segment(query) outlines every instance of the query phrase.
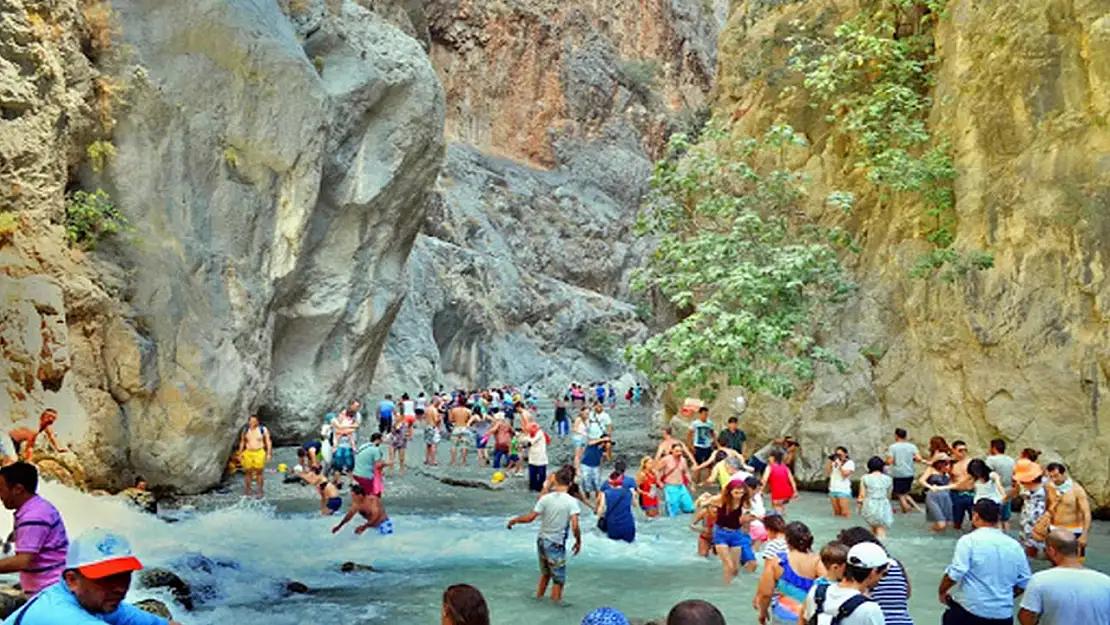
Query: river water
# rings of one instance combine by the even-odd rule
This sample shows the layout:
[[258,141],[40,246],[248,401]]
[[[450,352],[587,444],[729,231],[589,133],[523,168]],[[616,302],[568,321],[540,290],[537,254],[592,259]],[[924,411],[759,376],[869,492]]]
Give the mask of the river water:
[[[465,582],[479,587],[490,602],[494,624],[565,625],[579,622],[588,610],[608,604],[635,618],[659,618],[680,600],[699,597],[718,605],[731,625],[757,623],[751,604],[758,577],[745,575],[726,588],[721,580],[720,562],[696,556],[696,536],[688,527],[689,518],[640,520],[636,544],[611,543],[596,531],[593,514],[583,515],[584,551],[569,562],[565,605],[557,606],[533,598],[536,580],[535,525],[505,530],[507,518],[528,511],[536,499],[526,491],[526,478],[512,478],[501,492],[448,486],[428,475],[411,472],[403,479],[387,479],[386,503],[397,533],[383,538],[372,531],[356,537],[349,526],[339,536],[329,533],[337,518],[321,518],[312,489],[269,481],[266,502],[243,502],[232,494],[200,497],[195,510],[176,514],[181,521],[171,524],[133,510],[114,500],[97,498],[47,483],[40,491],[60,508],[72,536],[91,526],[110,527],[128,536],[145,565],[170,567],[192,584],[201,604],[188,614],[164,592],[134,589],[128,599],[159,598],[171,605],[179,619],[188,624],[264,623],[270,625],[391,623],[409,625],[439,623],[441,591],[452,583]],[[918,624],[940,622],[936,587],[953,550],[955,536],[930,537],[922,515],[896,519],[888,547],[907,566],[914,590],[910,608]],[[789,518],[809,523],[819,546],[853,523],[833,518],[823,496],[808,493],[790,507]],[[1089,565],[1104,571],[1110,569],[1110,526],[1096,522]],[[380,571],[344,575],[337,569],[344,560],[374,565]],[[308,595],[286,596],[282,589],[288,580],[299,580],[314,590]],[[464,473],[485,480],[491,471],[471,468]],[[0,531],[8,531],[11,518],[0,519]]]

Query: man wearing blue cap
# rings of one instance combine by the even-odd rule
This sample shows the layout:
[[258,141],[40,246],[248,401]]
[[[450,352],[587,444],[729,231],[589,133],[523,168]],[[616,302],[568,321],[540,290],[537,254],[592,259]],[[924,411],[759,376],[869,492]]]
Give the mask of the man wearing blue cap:
[[[167,625],[166,619],[146,612],[123,602],[131,583],[132,572],[142,570],[142,565],[132,553],[128,541],[123,537],[99,528],[93,528],[69,544],[62,580],[46,588],[3,622],[3,625],[98,625],[105,623],[113,625]],[[168,625],[179,625],[171,620]]]

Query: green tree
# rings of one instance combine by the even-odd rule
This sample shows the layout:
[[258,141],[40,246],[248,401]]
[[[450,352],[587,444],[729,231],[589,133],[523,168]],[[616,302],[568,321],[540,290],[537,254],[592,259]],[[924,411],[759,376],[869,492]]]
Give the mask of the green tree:
[[[814,336],[831,308],[854,290],[839,260],[837,249],[852,242],[841,230],[820,228],[801,218],[806,184],[804,176],[785,165],[791,152],[805,147],[805,140],[788,126],[775,126],[761,138],[730,139],[723,128],[711,123],[695,145],[682,134],[671,136],[667,157],[655,165],[651,189],[638,223],[639,232],[658,243],[647,264],[633,279],[634,290],[656,289],[680,311],[680,322],[628,350],[630,361],[657,385],[673,384],[682,393],[697,392],[709,398],[724,384],[789,397],[800,381],[812,378],[816,361],[842,365]],[[853,196],[839,191],[828,198],[828,204],[850,211]]]
[[86,249],[94,249],[102,238],[121,232],[130,231],[131,227],[127,219],[113,202],[108,194],[100,189],[94,192],[76,191],[67,199],[65,224],[66,232],[71,244],[78,245]]

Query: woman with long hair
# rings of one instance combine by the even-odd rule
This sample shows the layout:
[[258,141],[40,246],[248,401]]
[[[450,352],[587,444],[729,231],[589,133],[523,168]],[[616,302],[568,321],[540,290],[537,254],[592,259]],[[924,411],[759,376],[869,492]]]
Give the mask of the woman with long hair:
[[951,485],[951,459],[944,454],[932,456],[932,462],[919,479],[919,482],[926,491],[926,510],[927,520],[933,524],[931,528],[933,532],[943,533],[954,518],[950,493]]
[[475,587],[464,584],[457,584],[448,587],[443,594],[442,609],[442,625],[490,625],[490,619],[488,606],[481,592]]
[[571,428],[572,439],[574,447],[574,464],[576,471],[581,472],[581,458],[588,442],[588,409],[583,407],[579,409],[578,415],[574,421]]
[[730,482],[717,499],[717,511],[713,534],[714,549],[722,561],[724,582],[728,584],[737,576],[741,567],[750,572],[755,570],[757,563],[751,543],[751,538],[745,530],[747,525],[755,518],[748,509],[750,502],[750,495],[742,480],[737,479]]
[[782,449],[776,448],[770,454],[770,461],[762,477],[763,487],[770,490],[773,508],[785,517],[787,504],[797,496],[797,487],[794,476],[785,459],[786,455]]
[[816,580],[826,574],[819,555],[812,552],[813,537],[808,527],[803,522],[791,522],[785,528],[787,552],[779,555],[778,560],[768,560],[761,578],[753,606],[759,613],[759,623],[787,624],[796,625],[799,621],[808,592]]
[[640,507],[649,518],[653,518],[659,515],[659,501],[658,494],[660,487],[659,481],[654,469],[654,460],[649,456],[644,456],[641,461],[640,470],[636,479]]
[[991,470],[985,461],[979,458],[975,458],[968,463],[967,472],[972,477],[974,486],[974,500],[988,499],[1002,505],[1008,495],[1002,484],[1000,476]]
[[929,442],[929,462],[931,463],[941,454],[951,457],[952,455],[952,450],[944,437],[940,436],[933,436]]

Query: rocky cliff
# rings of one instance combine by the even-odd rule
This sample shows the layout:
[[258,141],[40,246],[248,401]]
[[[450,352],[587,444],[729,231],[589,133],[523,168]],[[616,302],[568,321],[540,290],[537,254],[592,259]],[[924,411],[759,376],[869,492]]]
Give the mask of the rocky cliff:
[[374,385],[376,392],[421,389],[439,385],[507,383],[544,387],[555,393],[571,380],[612,380],[629,372],[619,354],[624,344],[644,334],[645,306],[634,307],[627,289],[629,270],[640,263],[647,248],[632,235],[632,223],[651,170],[668,133],[700,124],[715,74],[717,33],[727,11],[726,3],[695,0],[620,1],[602,4],[586,1],[515,0],[505,3],[438,0],[425,4],[431,57],[447,95],[446,131],[451,147],[437,187],[440,199],[427,220],[412,257],[408,296],[392,329]]
[[[855,191],[860,201],[850,218],[823,212],[816,202],[812,210],[826,221],[850,227],[863,251],[848,258],[860,290],[825,340],[849,366],[845,374],[826,370],[793,402],[757,399],[745,417],[744,427],[761,439],[790,431],[802,440],[804,477],[815,477],[829,447],[846,443],[858,459],[886,449],[894,427],[906,427],[920,444],[935,434],[968,440],[974,453],[983,454],[992,437],[1045,450],[1049,460],[1063,459],[1103,506],[1110,505],[1110,408],[1104,398],[1110,381],[1110,280],[1107,276],[1110,227],[1110,9],[1100,1],[1026,0],[998,3],[951,0],[934,33],[937,59],[930,125],[950,138],[956,170],[954,248],[986,250],[994,254],[994,268],[950,282],[913,279],[909,270],[927,249],[921,205],[909,200],[879,202],[875,190],[862,181],[823,117],[810,107],[798,78],[785,64],[799,26],[829,30],[857,15],[860,3],[836,0],[783,3],[735,1],[722,41],[715,112],[749,134],[786,122],[807,134],[811,147],[802,165],[814,181],[815,199],[832,188]],[[730,396],[717,403],[724,415]]]
[[[261,410],[278,437],[301,435],[314,427],[313,415],[366,387],[405,291],[404,268],[443,157],[443,92],[420,43],[379,15],[352,1],[205,0],[185,3],[159,0],[118,0],[112,4],[71,0],[4,0],[0,34],[0,192],[5,193],[4,215],[16,216],[1,248],[4,299],[0,330],[6,368],[0,405],[13,421],[34,421],[46,405],[60,410],[59,432],[81,459],[91,486],[116,485],[140,471],[154,484],[197,490],[218,481],[233,438],[249,411]],[[87,254],[64,245],[65,189],[77,184],[106,190],[135,229]],[[114,153],[93,169],[85,146],[96,136],[109,137]]]

